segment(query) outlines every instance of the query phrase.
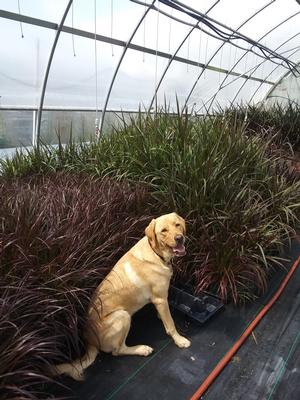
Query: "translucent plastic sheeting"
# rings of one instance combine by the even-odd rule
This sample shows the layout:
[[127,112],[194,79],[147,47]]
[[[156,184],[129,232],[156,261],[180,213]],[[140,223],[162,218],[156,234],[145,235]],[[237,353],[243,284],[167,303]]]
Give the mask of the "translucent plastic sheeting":
[[[95,32],[95,15],[96,17],[96,26],[97,34],[115,38],[121,40],[127,40],[131,34],[135,22],[140,18],[144,11],[143,7],[137,5],[127,0],[97,0],[96,2],[93,0],[73,0],[73,4],[66,21],[65,25],[69,26],[73,26],[78,29],[91,32]],[[81,48],[80,43],[76,43],[76,37],[75,40],[75,47],[79,52]],[[110,55],[113,56],[114,52],[114,46],[112,46]],[[72,12],[73,14],[73,24],[72,21]]]
[[226,86],[222,90],[218,90],[222,78],[223,78],[222,74],[217,75],[213,72],[207,70],[203,74],[190,98],[189,107],[194,109],[198,114],[204,114],[207,112],[219,111],[227,107],[232,104],[232,100],[236,96],[233,104],[249,103],[251,95],[259,86],[261,88],[251,102],[261,101],[266,91],[270,86],[266,84],[262,84],[251,80],[244,80],[244,86],[240,92],[241,81],[233,77],[228,78]]
[[266,104],[271,105],[277,103],[284,105],[288,104],[290,102],[300,105],[300,74],[298,73],[294,75],[293,74],[289,74],[281,80],[275,88],[269,92],[266,98]]
[[[68,143],[70,139],[70,134],[72,134],[72,138],[76,141],[80,139],[88,140],[94,136],[95,126],[95,111],[44,111],[42,115],[41,128],[41,139],[44,144],[54,144],[58,143],[58,135],[62,143]],[[14,151],[9,152],[4,149],[13,149],[17,147],[27,147],[32,146],[33,124],[33,111],[27,110],[16,110],[12,111],[0,109],[0,158],[14,153]],[[118,127],[123,117],[128,121],[131,114],[117,114],[113,112],[107,112],[105,120],[104,131],[109,132],[113,126]]]
[[[231,85],[227,87],[222,91],[218,92],[210,108],[210,112],[218,110],[219,105],[223,109],[230,104],[234,105],[249,104],[254,104],[262,101],[265,95],[266,90],[270,87],[268,85],[253,81],[247,80],[242,88],[240,88],[240,82],[236,81]],[[245,97],[248,100],[245,104]],[[234,93],[234,96],[231,94]],[[210,101],[208,104],[210,105]]]
[[[98,41],[96,45],[97,51],[97,70],[95,63],[95,45],[94,41],[81,37],[76,37],[76,56],[74,56],[71,38],[69,34],[65,33],[61,33],[50,71],[45,99],[45,107],[59,105],[63,107],[87,107],[102,108],[104,104],[105,96],[118,60],[123,49],[119,46],[115,46],[114,53],[114,57],[111,56],[111,45]],[[96,102],[96,73],[97,75],[97,105]],[[128,96],[131,96],[130,86],[127,87]],[[119,104],[115,101],[113,106],[119,108]]]
[[[23,14],[29,16],[57,23],[59,22],[67,5],[67,0],[19,0],[19,2],[16,0],[0,0],[0,8],[6,11]],[[27,36],[27,26],[23,25],[24,38]],[[18,23],[17,31],[20,31],[20,27]],[[19,3],[20,9],[18,6]]]
[[19,22],[1,19],[0,30],[1,43],[0,84],[1,105],[24,106],[36,106],[39,101],[44,73],[48,59],[50,47],[53,41],[55,32],[51,30],[30,25],[26,25],[26,29],[24,33],[24,38],[21,37]]
[[50,144],[54,144],[58,142],[58,136],[62,143],[68,143],[72,134],[72,140],[89,140],[94,134],[95,117],[93,112],[57,111],[44,111],[42,115],[41,130],[41,138],[43,143]]
[[[183,106],[187,100],[188,105],[204,105],[213,95],[212,107],[220,101],[225,107],[233,100],[246,102],[259,98],[270,89],[270,85],[251,81],[260,94],[253,97],[250,90],[243,89],[251,87],[251,83],[244,75],[274,83],[287,71],[286,66],[274,64],[271,60],[265,61],[260,51],[242,40],[233,40],[241,49],[211,36],[197,28],[192,30],[197,20],[162,3],[155,1],[156,10],[151,10],[140,26],[131,44],[151,49],[154,54],[128,49],[118,71],[108,103],[108,109],[133,109],[150,105],[161,76],[163,78],[157,93],[157,105],[166,102],[174,106],[176,95]],[[50,71],[44,106],[62,108],[103,108],[109,87],[124,47],[97,41],[97,69],[95,62],[95,40],[63,32],[59,39]],[[55,31],[1,18],[0,35],[8,40],[1,41],[0,86],[1,106],[38,106],[46,67],[54,37]],[[255,0],[248,2],[237,0],[185,0],[187,5],[203,13],[209,12],[209,16],[296,61],[300,58],[296,48],[300,46],[300,35],[290,40],[298,31],[300,24],[300,13],[278,27],[281,22],[300,11],[300,7],[295,0]],[[95,33],[95,23],[97,34],[122,41],[125,45],[146,9],[145,5],[126,0],[74,0],[66,21],[66,26]],[[5,10],[52,22],[59,23],[68,2],[64,0],[21,0],[17,1],[1,0],[0,7]],[[199,64],[199,68],[183,62],[173,61],[166,72],[169,58],[178,51],[177,56]],[[200,20],[197,27],[209,31]],[[179,50],[180,45],[191,29],[192,32]],[[161,58],[158,52],[163,52],[167,55]],[[203,70],[203,66],[208,65],[209,71]],[[98,82],[96,102],[96,77]],[[184,23],[171,19],[181,19]],[[241,75],[236,77],[232,73]]]
[[[161,74],[167,63],[167,59],[163,58],[157,58],[153,55],[149,54],[145,55],[146,59],[144,62],[140,53],[133,50],[128,50],[121,65],[112,91],[108,108],[113,109],[119,105],[119,109],[127,109],[132,110],[137,109],[141,104],[141,108],[147,110],[154,92],[158,76]],[[132,63],[132,58],[136,59],[134,63]],[[178,81],[177,85],[181,85]]]
[[1,150],[3,148],[9,148],[21,146],[30,146],[32,143],[33,119],[33,111],[15,111],[1,110],[0,108],[0,159],[2,155]]

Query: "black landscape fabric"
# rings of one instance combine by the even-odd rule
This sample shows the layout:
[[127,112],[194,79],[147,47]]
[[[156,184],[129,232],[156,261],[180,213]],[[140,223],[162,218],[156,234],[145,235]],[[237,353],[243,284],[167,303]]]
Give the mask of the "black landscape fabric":
[[[189,349],[179,349],[165,333],[161,322],[158,318],[154,306],[147,306],[133,317],[133,321],[127,344],[146,344],[154,347],[154,353],[149,357],[115,357],[101,352],[96,361],[86,372],[85,382],[76,382],[66,377],[61,377],[60,381],[72,390],[57,392],[53,396],[64,395],[81,400],[104,399],[125,400],[189,399],[219,361],[226,353],[261,309],[275,293],[286,273],[283,269],[274,275],[270,283],[268,292],[256,301],[245,306],[228,305],[204,325],[200,326],[190,322],[179,312],[173,312],[178,330],[193,341]],[[202,398],[209,400],[235,400],[242,399],[279,400],[300,398],[300,372],[298,367],[300,359],[300,266],[295,272],[282,295],[228,365]],[[290,260],[287,266],[287,270],[300,253],[300,246],[298,242],[294,242],[289,254]]]

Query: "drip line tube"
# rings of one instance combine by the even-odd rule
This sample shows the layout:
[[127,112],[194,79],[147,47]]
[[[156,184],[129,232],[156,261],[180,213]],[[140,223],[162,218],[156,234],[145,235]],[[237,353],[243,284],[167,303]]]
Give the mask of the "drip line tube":
[[278,299],[284,290],[293,274],[297,268],[300,262],[300,254],[283,280],[280,286],[274,295],[266,305],[262,309],[248,326],[240,337],[231,348],[219,362],[216,366],[203,382],[189,400],[198,400],[206,391],[222,371],[229,362],[234,355],[242,345],[254,329],[269,310]]

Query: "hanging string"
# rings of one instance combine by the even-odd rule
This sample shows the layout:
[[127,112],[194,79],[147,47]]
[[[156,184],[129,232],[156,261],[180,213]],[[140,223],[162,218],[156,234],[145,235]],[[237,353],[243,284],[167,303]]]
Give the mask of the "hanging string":
[[[262,64],[261,73],[261,79],[263,80],[265,78],[264,74],[265,64],[267,63],[263,62]],[[264,45],[266,45],[266,42],[264,42]]]
[[[222,66],[223,54],[224,48],[226,44],[226,42],[223,42],[222,46],[221,44],[221,50],[219,51],[220,55],[220,67],[218,68],[222,69],[223,65]],[[218,78],[218,92],[220,91],[221,87],[221,73],[219,69]],[[225,18],[225,24],[227,24],[227,18]]]
[[247,71],[248,69],[247,64],[248,66],[248,59],[249,53],[247,50],[245,57],[245,69],[243,70]]
[[[187,60],[189,60],[190,48],[190,35],[188,36],[187,47]],[[187,74],[189,71],[189,65],[187,62],[186,66],[187,70]],[[191,24],[193,22],[192,18],[191,20]]]
[[229,61],[231,64],[232,54],[232,47],[233,47],[229,42]]
[[[20,20],[20,25],[21,37],[24,38],[22,23]],[[20,6],[20,0],[18,0],[18,9],[19,15],[21,15]]]
[[203,32],[202,31],[202,24],[201,22],[200,35],[199,41],[198,56],[198,65],[200,65],[201,53],[202,37]]
[[[113,37],[113,19],[114,9],[113,0],[111,0],[111,40]],[[114,57],[114,51],[113,44],[111,44],[112,57]]]
[[156,93],[157,81],[158,63],[158,47],[159,29],[159,24],[160,6],[160,2],[158,2],[157,14],[157,18],[156,35],[156,49],[155,68],[155,84],[154,88],[155,94],[155,115],[157,112],[157,91]]
[[[172,22],[172,18],[170,18],[169,21],[169,43],[168,50],[170,54],[171,52],[171,38]],[[171,11],[171,16],[173,16],[173,8]]]
[[72,14],[71,13],[72,19],[72,44],[73,52],[73,56],[76,57],[75,46],[75,41],[73,32],[74,28],[74,0],[72,3],[72,10],[71,8]]
[[98,108],[98,70],[97,49],[97,12],[96,1],[98,0],[94,0],[94,28],[95,32],[94,39],[94,50],[95,70],[95,102],[96,100],[95,109],[95,132],[97,138],[99,134],[99,129]]
[[[224,47],[223,45],[221,49],[220,60],[220,69],[224,68],[223,67],[222,63],[223,57],[223,53]],[[220,88],[221,80],[221,73],[219,70],[219,86]]]
[[207,58],[208,42],[208,37],[206,34],[206,39],[205,54],[205,64],[204,75],[203,73],[204,77],[205,78],[206,78],[206,74],[207,70],[206,66],[207,64]]
[[[146,31],[146,18],[144,18],[143,25],[143,46],[145,49],[145,45]],[[143,50],[142,61],[145,62],[145,53]],[[144,12],[146,12],[147,5],[146,4],[147,4],[145,0],[145,9]]]
[[235,47],[235,51],[234,60],[234,66],[236,64],[237,54],[237,47]]

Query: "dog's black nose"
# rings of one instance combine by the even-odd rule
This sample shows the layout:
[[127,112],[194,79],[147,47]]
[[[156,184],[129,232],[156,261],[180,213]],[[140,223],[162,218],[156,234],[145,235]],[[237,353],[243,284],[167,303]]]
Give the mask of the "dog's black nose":
[[177,235],[176,234],[175,239],[177,245],[182,245],[184,240],[184,239],[183,235]]

